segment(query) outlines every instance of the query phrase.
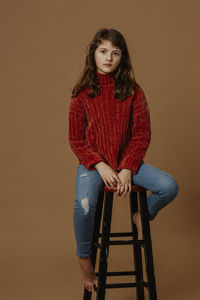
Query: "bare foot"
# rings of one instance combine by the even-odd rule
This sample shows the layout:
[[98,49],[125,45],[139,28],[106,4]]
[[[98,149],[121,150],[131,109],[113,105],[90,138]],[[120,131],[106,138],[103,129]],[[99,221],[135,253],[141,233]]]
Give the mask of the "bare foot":
[[95,291],[94,286],[95,284],[97,289],[98,285],[98,281],[96,276],[94,272],[90,257],[84,258],[79,257],[79,263],[81,268],[82,274],[82,281],[84,286],[88,291],[93,292]]
[[135,212],[132,216],[132,219],[135,224],[136,224],[138,235],[138,240],[143,240],[142,228],[141,219],[140,211]]

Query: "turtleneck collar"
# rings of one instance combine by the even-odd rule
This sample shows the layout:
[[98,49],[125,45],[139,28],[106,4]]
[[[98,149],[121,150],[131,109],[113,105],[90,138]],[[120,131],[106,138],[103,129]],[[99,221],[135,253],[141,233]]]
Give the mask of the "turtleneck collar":
[[114,79],[113,72],[107,73],[102,73],[104,74],[97,72],[99,71],[96,71],[98,80],[98,82],[101,86],[104,85],[112,85],[114,81]]

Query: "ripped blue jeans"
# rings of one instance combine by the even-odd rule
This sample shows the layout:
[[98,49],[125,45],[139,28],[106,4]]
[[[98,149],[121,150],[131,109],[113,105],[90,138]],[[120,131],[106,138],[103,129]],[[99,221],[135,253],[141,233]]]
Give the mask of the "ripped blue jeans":
[[[96,207],[97,202],[100,191],[103,189],[104,183],[98,171],[96,170],[88,170],[83,164],[79,164],[77,168],[74,208],[74,212],[73,219],[76,243],[76,255],[83,258],[91,255],[91,245]],[[149,164],[142,162],[138,170],[137,174],[132,175],[132,184],[143,186],[151,192],[151,193],[147,199],[147,203],[149,214],[149,220],[153,220],[159,211],[176,197],[179,187],[175,179],[172,175],[161,170]]]

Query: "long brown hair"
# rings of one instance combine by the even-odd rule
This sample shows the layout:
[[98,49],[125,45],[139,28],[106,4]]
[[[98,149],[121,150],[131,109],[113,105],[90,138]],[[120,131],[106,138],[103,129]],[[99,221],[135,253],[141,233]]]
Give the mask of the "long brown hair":
[[86,49],[87,54],[86,55],[85,65],[79,79],[76,84],[72,90],[72,97],[75,97],[82,90],[86,88],[90,88],[88,92],[88,97],[92,98],[96,97],[101,92],[101,88],[98,85],[98,80],[96,71],[97,69],[94,55],[96,50],[101,43],[105,40],[109,40],[110,42],[121,50],[122,54],[120,63],[116,69],[113,73],[114,79],[114,97],[119,100],[122,100],[126,98],[131,95],[134,95],[135,85],[136,82],[133,69],[131,63],[126,42],[122,34],[118,31],[114,29],[101,28],[95,35],[91,43],[89,43]]

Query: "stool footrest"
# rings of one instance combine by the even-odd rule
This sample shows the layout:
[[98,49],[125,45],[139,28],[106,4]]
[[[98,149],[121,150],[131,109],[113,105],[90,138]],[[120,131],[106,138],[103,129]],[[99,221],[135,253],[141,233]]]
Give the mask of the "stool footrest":
[[[136,275],[136,271],[117,271],[115,272],[106,272],[105,275],[108,276],[123,276]],[[99,275],[98,271],[96,274],[95,272],[96,276],[100,276]]]
[[120,283],[106,284],[105,287],[108,288],[120,288],[135,287],[149,287],[149,284],[147,282],[143,281],[136,283]]
[[121,245],[136,244],[142,245],[144,244],[144,240],[117,240],[113,241],[109,241],[109,245]]
[[[131,245],[135,244],[143,246],[145,244],[144,240],[116,240],[114,241],[109,241],[108,244],[111,245]],[[101,249],[101,243],[96,243],[95,241],[94,245],[98,248]]]
[[[133,236],[133,232],[117,232],[115,233],[110,233],[109,236],[112,237],[128,237]],[[97,236],[102,237],[102,234],[101,233]]]

